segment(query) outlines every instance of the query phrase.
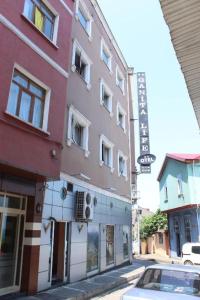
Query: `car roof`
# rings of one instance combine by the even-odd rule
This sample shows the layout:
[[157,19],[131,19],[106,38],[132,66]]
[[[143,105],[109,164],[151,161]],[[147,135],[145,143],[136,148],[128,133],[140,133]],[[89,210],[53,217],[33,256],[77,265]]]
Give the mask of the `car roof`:
[[157,299],[168,300],[177,300],[178,298],[184,300],[193,300],[197,299],[197,297],[193,295],[184,294],[180,294],[178,293],[161,291],[145,289],[137,288],[133,287],[124,294],[122,299],[124,300],[128,300],[133,299],[131,300],[146,299],[152,299],[159,300]]
[[188,246],[200,246],[200,243],[198,242],[188,242],[184,244],[183,243],[183,247]]
[[191,266],[179,264],[156,264],[154,265],[149,266],[145,269],[147,270],[148,269],[159,269],[166,270],[179,271],[192,272],[199,273],[200,275],[200,267],[198,266]]

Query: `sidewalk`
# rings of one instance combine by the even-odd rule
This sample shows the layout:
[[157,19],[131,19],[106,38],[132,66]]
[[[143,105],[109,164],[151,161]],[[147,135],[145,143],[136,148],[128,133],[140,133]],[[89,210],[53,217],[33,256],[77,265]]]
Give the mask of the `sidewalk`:
[[135,259],[146,260],[153,261],[157,263],[171,263],[169,264],[174,263],[181,264],[182,262],[181,258],[172,258],[167,256],[163,256],[155,254],[146,254],[144,255],[135,255],[134,257]]
[[128,266],[123,267],[115,270],[109,271],[100,275],[96,275],[96,276],[85,280],[74,283],[69,284],[53,289],[48,290],[40,293],[34,296],[24,297],[19,297],[15,300],[39,300],[37,299],[46,300],[74,300],[91,299],[91,298],[125,283],[129,282],[139,277],[145,268],[140,266],[142,265],[136,262],[133,262],[133,264]]

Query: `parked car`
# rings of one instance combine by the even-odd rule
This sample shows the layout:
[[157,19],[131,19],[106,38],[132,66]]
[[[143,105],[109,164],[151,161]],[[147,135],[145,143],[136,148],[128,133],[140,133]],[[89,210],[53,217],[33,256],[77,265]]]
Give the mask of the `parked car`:
[[175,300],[179,299],[184,300],[194,300],[200,297],[200,267],[194,266],[188,266],[171,264],[159,264],[147,267],[143,274],[137,283],[134,288],[131,289],[122,296],[122,300],[137,300],[141,299],[146,300]]
[[200,264],[200,243],[185,243],[182,248],[182,260],[185,265],[188,264],[186,265]]

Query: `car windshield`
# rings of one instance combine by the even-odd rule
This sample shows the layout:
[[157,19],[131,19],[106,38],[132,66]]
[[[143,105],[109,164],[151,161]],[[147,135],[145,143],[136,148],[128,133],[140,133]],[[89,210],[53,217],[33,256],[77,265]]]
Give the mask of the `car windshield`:
[[182,294],[187,294],[196,296],[200,297],[200,277],[198,273],[193,273],[185,271],[170,270],[162,269],[155,269],[151,268],[153,269],[147,269],[141,278],[138,282],[136,286],[138,288],[154,290]]

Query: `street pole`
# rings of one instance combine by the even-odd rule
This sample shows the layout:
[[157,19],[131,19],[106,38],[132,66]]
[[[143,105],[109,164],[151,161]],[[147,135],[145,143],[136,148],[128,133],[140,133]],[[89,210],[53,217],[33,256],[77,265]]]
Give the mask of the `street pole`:
[[139,209],[137,210],[138,218],[138,255],[140,255],[140,216]]

